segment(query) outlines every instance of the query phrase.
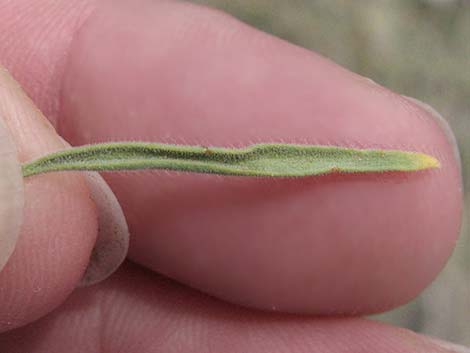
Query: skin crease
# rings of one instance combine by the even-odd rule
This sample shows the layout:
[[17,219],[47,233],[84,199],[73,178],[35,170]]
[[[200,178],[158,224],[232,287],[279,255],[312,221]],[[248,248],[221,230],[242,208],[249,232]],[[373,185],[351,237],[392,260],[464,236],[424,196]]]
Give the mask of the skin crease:
[[[254,180],[161,172],[106,175],[125,210],[133,236],[130,258],[150,268],[224,299],[264,309],[326,314],[326,313],[364,313],[391,307],[411,299],[438,274],[454,246],[461,218],[460,174],[447,137],[426,111],[316,55],[259,32],[217,12],[174,1],[101,1],[94,11],[94,1],[0,1],[0,59],[72,144],[127,139],[212,145],[244,145],[255,141],[340,144],[353,147],[404,148],[432,154],[442,162],[442,169],[413,175],[336,176],[301,180]],[[81,351],[71,343],[77,332],[88,338],[94,335],[93,347],[86,351],[134,352],[137,342],[148,343],[149,352],[168,342],[165,352],[220,351],[345,352],[345,345],[357,344],[350,351],[390,352],[445,352],[402,330],[357,319],[325,319],[243,311],[210,298],[200,300],[197,294],[183,287],[176,290],[138,268],[124,269],[109,282],[79,291],[52,314],[34,324],[0,336],[0,345],[6,352],[38,351],[39,348],[51,352],[72,348]],[[68,274],[70,264],[63,264],[57,281],[40,300],[37,295],[28,299],[29,308],[44,313],[57,306],[65,293],[57,289],[77,278]],[[68,244],[69,254],[82,246],[90,250],[88,239],[94,239],[94,230],[76,238],[88,244]],[[170,316],[176,331],[164,331],[166,322],[155,328],[155,321]],[[2,282],[2,291],[17,291],[17,283]],[[50,39],[46,49],[31,38]],[[18,325],[28,323],[33,317],[18,316]],[[26,302],[14,297],[16,310]],[[18,271],[16,278],[27,280],[28,274]],[[1,300],[0,310],[13,312]],[[61,18],[60,27],[49,18]],[[215,343],[209,337],[223,337]],[[73,190],[86,196],[86,190]]]

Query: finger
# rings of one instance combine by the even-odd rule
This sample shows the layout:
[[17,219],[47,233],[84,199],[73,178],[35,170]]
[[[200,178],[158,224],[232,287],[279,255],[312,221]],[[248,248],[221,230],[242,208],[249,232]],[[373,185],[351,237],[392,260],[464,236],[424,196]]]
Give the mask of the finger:
[[451,144],[438,124],[427,112],[401,97],[371,84],[319,57],[254,30],[218,13],[183,3],[121,0],[99,7],[75,37],[64,81],[60,131],[75,144],[116,139],[136,139],[222,146],[248,144],[261,141],[283,141],[416,150],[435,155],[442,163],[442,170],[406,176],[384,175],[370,177],[316,178],[281,182],[158,173],[135,175],[111,175],[107,177],[124,207],[134,238],[130,258],[151,268],[215,295],[239,303],[263,308],[315,313],[370,312],[400,304],[410,299],[432,280],[448,258],[458,233],[461,204],[459,172]]
[[23,218],[24,196],[23,179],[20,162],[18,161],[16,147],[12,138],[9,133],[5,124],[0,118],[0,195],[1,199],[0,206],[0,271],[2,270],[15,248]]
[[[16,247],[7,264],[0,273],[0,332],[25,324],[45,314],[60,304],[73,289],[85,270],[96,234],[96,213],[83,180],[79,175],[73,174],[62,175],[56,174],[32,178],[24,181],[24,192],[25,204],[20,213],[23,219]],[[19,160],[23,161],[66,146],[54,130],[6,71],[0,67],[0,118],[6,126],[5,131],[15,141]],[[9,207],[18,200],[2,197],[0,208]],[[0,170],[2,180],[8,170]],[[2,236],[8,237],[11,233],[3,234],[6,228],[2,228]],[[21,186],[24,180],[19,175]]]
[[460,173],[451,140],[431,114],[409,101],[356,76],[320,57],[254,30],[216,12],[184,3],[122,0],[102,3],[75,36],[64,70],[61,111],[57,114],[61,131],[74,144],[108,140],[136,139],[222,146],[277,141],[326,144],[370,148],[398,148],[429,153],[441,160],[441,170],[410,175],[382,175],[314,178],[288,181],[256,180],[170,173],[121,174],[106,176],[123,206],[133,237],[130,257],[141,264],[219,297],[257,308],[316,313],[360,313],[384,310],[408,301],[434,278],[452,251],[459,229],[461,204]]
[[249,311],[230,306],[180,287],[133,266],[129,266],[113,276],[111,280],[94,287],[78,291],[61,308],[42,320],[27,327],[0,336],[0,349],[9,353],[24,352],[99,352],[191,352],[251,352],[255,353],[268,352],[298,353],[303,352],[372,352],[376,353],[389,352],[413,353],[418,352],[454,352],[441,347],[424,337],[408,331],[361,319],[317,319],[289,315],[269,314]]
[[62,0],[58,1],[42,0],[33,1],[27,0],[0,0],[0,63],[7,68],[12,75],[20,84],[39,109],[54,125],[60,103],[60,94],[61,80],[65,67],[69,47],[75,32],[94,9],[96,0]]

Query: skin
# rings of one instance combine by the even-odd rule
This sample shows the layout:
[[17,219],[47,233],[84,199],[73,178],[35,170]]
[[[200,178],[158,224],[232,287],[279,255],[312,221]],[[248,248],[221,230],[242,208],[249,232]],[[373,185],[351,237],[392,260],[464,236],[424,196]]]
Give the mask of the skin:
[[[349,147],[417,150],[439,158],[442,168],[410,175],[324,176],[286,182],[160,172],[117,173],[104,175],[123,207],[131,233],[130,259],[141,266],[125,264],[120,272],[100,285],[73,291],[87,263],[96,235],[96,211],[83,178],[78,173],[37,176],[26,182],[25,224],[16,250],[0,277],[0,350],[10,352],[48,351],[163,352],[305,352],[358,352],[445,352],[426,339],[407,331],[358,318],[327,318],[323,315],[360,315],[389,309],[409,301],[436,277],[450,255],[458,234],[462,206],[460,172],[453,145],[439,123],[421,107],[340,67],[322,57],[255,30],[215,11],[176,1],[125,0],[105,1],[0,1],[0,60],[32,99],[31,103],[6,72],[0,76],[0,111],[15,136],[23,161],[65,146],[33,104],[37,106],[71,145],[114,140],[132,140],[236,147],[259,142],[279,142],[340,145]],[[164,279],[156,272],[180,281],[183,286]],[[208,297],[187,287],[193,287],[212,295]],[[242,309],[229,303],[241,304],[252,309]]]

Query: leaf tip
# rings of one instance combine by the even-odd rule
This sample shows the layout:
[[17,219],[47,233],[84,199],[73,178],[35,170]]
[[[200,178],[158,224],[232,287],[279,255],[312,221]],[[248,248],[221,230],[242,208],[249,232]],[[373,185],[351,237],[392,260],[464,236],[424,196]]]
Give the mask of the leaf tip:
[[417,167],[417,169],[421,170],[432,169],[436,169],[441,167],[439,160],[432,156],[425,154],[421,154],[419,153],[415,155],[415,159]]

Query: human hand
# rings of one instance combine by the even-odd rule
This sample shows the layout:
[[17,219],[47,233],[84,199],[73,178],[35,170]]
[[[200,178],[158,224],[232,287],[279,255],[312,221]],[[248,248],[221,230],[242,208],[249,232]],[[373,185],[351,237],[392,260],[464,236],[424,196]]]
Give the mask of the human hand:
[[[359,318],[338,318],[342,314],[359,316],[392,308],[412,299],[437,275],[452,251],[459,230],[461,207],[461,179],[454,143],[431,113],[414,103],[341,68],[323,58],[255,30],[217,12],[181,2],[140,0],[92,1],[0,1],[0,59],[66,140],[75,145],[112,140],[135,140],[220,146],[245,145],[257,142],[288,142],[415,150],[436,156],[442,162],[441,170],[410,174],[331,176],[291,180],[252,179],[158,172],[105,174],[124,210],[132,235],[129,258],[141,266],[126,263],[112,278],[96,286],[74,290],[87,264],[97,233],[96,210],[82,176],[76,173],[58,173],[35,177],[25,182],[25,207],[22,231],[16,249],[0,276],[0,351],[5,352],[305,352],[446,352],[428,339],[407,331]],[[25,161],[65,145],[5,72],[0,73],[0,112],[16,141],[20,160]],[[158,272],[225,301],[221,301],[161,278]],[[226,301],[252,308],[242,309]]]

